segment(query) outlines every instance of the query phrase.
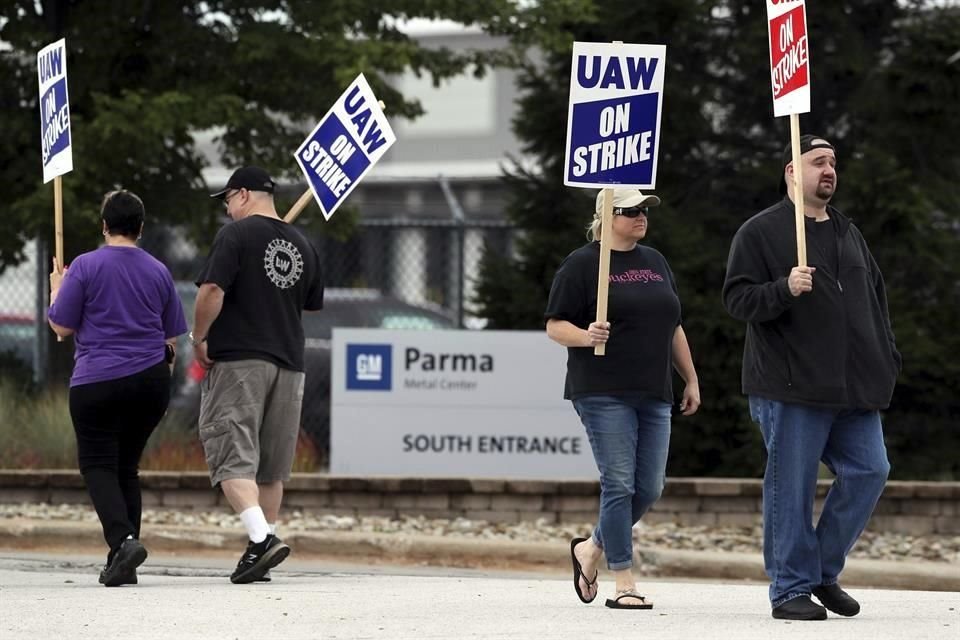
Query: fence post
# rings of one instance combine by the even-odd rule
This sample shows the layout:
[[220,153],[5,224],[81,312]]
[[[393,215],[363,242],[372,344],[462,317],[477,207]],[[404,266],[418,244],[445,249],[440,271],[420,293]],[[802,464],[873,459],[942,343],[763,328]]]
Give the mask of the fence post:
[[35,336],[33,348],[33,381],[37,388],[45,388],[47,379],[47,369],[49,365],[49,343],[50,331],[47,327],[46,319],[49,281],[48,279],[49,259],[46,243],[42,236],[36,235],[36,245],[35,328]]
[[455,224],[454,236],[456,240],[454,244],[455,248],[454,259],[456,260],[457,274],[454,294],[456,300],[457,326],[462,329],[464,325],[465,251],[465,216],[462,208],[451,188],[446,176],[439,174],[438,179],[440,186],[451,212],[451,216]]

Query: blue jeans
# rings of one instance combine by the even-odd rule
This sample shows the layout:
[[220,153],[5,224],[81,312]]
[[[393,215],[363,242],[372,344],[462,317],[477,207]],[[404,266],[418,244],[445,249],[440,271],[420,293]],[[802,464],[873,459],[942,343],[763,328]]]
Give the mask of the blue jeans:
[[660,497],[665,483],[665,473],[671,425],[671,404],[655,399],[625,399],[609,396],[588,396],[572,402],[586,430],[600,475],[601,491],[599,521],[593,533],[593,542],[605,551],[608,568],[612,570],[629,569],[633,563],[632,540],[632,527]]
[[[865,527],[884,488],[890,468],[886,453],[879,412],[864,410],[830,410],[779,402],[751,395],[749,399],[751,418],[760,425],[768,455],[763,487],[764,555],[765,570],[771,581],[769,595],[773,608],[796,597],[810,594],[819,585],[836,583],[844,565],[846,557]],[[819,521],[813,526],[813,509],[820,460],[836,475],[826,498]]]

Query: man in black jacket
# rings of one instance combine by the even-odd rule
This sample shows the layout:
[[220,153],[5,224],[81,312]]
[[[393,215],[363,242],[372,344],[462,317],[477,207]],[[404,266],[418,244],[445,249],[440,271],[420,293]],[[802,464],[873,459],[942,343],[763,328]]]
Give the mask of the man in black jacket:
[[[732,241],[723,291],[723,305],[732,316],[747,323],[742,373],[742,390],[749,398],[751,417],[760,425],[768,455],[763,491],[764,557],[774,618],[805,620],[826,619],[826,610],[811,600],[811,593],[832,612],[851,617],[859,612],[859,604],[837,585],[846,557],[865,526],[883,490],[889,471],[879,411],[888,407],[901,365],[889,319],[883,277],[858,228],[829,204],[837,186],[836,154],[832,145],[820,136],[804,135],[800,143],[808,266],[796,266],[796,232],[793,196],[794,174],[790,144],[783,155],[785,199],[744,222]],[[818,471],[820,460],[836,475],[815,528],[812,524]]]

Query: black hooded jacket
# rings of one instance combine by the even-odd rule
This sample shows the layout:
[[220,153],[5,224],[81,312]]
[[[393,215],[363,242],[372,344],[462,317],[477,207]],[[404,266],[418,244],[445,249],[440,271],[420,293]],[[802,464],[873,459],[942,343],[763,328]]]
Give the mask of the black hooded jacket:
[[742,379],[743,393],[779,401],[828,408],[884,409],[889,405],[901,362],[890,323],[883,277],[860,231],[834,207],[827,208],[835,227],[837,240],[836,264],[830,266],[824,252],[807,236],[808,265],[815,268],[812,291],[793,297],[786,281],[796,261],[795,205],[785,197],[781,202],[757,214],[743,224],[732,241],[722,296],[724,305],[730,315],[748,323],[743,358]]

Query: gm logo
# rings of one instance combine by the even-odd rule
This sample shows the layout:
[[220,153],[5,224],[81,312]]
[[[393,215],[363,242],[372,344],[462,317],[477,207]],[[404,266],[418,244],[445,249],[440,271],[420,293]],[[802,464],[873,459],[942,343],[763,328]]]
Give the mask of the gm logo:
[[392,346],[388,344],[347,344],[346,361],[347,366],[346,389],[351,390],[373,390],[390,391],[392,387]]

